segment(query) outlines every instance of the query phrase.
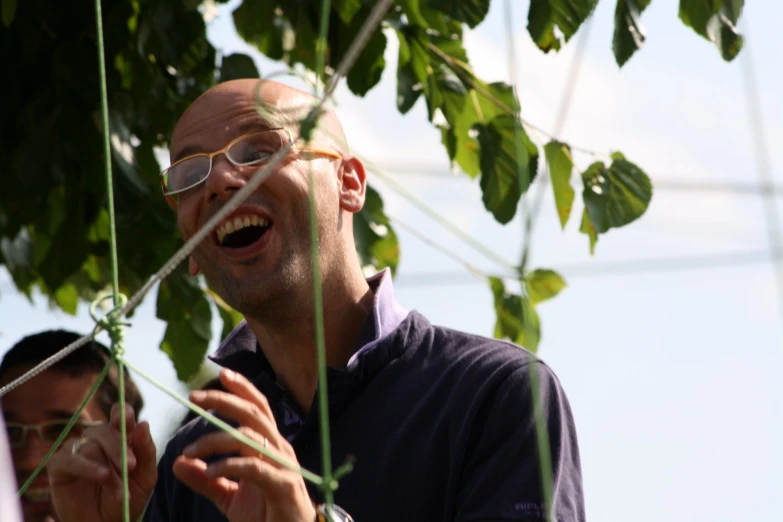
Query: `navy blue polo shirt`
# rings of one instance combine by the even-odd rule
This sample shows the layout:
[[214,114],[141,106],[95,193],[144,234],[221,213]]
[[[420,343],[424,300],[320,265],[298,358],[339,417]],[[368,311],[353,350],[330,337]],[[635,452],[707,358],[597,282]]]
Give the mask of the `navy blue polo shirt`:
[[[356,459],[353,472],[342,479],[334,501],[360,522],[545,521],[531,389],[530,372],[535,371],[552,462],[553,509],[558,522],[585,520],[580,463],[574,424],[568,401],[554,373],[531,353],[513,344],[436,326],[415,311],[409,313],[394,302],[389,274],[380,274],[369,281],[376,297],[351,359],[345,368],[327,368],[331,431],[332,461],[336,467],[350,455]],[[321,475],[317,399],[306,416],[301,415],[274,378],[274,373],[248,326],[240,326],[228,337],[215,356],[217,362],[248,377],[268,399],[281,433],[289,439],[303,467]],[[172,464],[187,444],[215,429],[202,419],[196,419],[179,430],[168,444],[159,465],[159,480],[145,515],[147,521],[176,521],[213,522],[226,520],[210,502],[180,483],[172,473]],[[320,491],[308,484],[313,501],[321,503]]]

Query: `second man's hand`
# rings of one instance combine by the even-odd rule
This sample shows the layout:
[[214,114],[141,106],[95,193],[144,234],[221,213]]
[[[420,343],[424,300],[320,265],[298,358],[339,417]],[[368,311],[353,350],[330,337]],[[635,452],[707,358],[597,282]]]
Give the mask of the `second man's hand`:
[[[63,522],[118,522],[122,520],[122,504],[123,496],[121,466],[120,406],[116,404],[112,407],[110,423],[88,429],[83,433],[83,437],[74,443],[68,441],[54,454],[47,467],[53,502],[59,520]],[[148,422],[136,423],[133,407],[126,406],[125,414],[128,445],[128,464],[130,516],[135,521],[141,515],[151,495],[157,480],[156,455],[155,446],[150,434]]]

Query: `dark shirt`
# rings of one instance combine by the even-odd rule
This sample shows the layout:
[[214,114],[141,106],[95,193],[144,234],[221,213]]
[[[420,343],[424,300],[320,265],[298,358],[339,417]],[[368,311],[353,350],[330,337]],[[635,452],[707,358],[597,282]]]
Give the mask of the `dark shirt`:
[[[530,353],[512,344],[431,325],[422,315],[410,311],[392,331],[381,332],[365,325],[373,340],[363,344],[346,368],[327,368],[333,462],[336,467],[350,455],[357,458],[353,472],[342,479],[334,500],[359,522],[501,521],[506,520],[545,521],[529,371],[537,371],[542,409],[551,456],[554,511],[559,522],[584,521],[581,473],[575,430],[568,401],[552,370]],[[292,408],[284,390],[275,382],[274,373],[248,327],[239,327],[221,348],[215,358],[221,365],[244,374],[267,396],[281,432],[289,438],[301,466],[321,475],[317,400],[304,418]],[[172,463],[187,444],[215,429],[200,418],[180,429],[168,445],[159,465],[159,480],[145,516],[145,521],[225,521],[211,502],[188,489],[173,476]],[[320,492],[308,483],[313,500],[322,502]],[[375,321],[380,314],[374,309],[367,321]],[[300,423],[288,422],[295,416],[300,417]]]

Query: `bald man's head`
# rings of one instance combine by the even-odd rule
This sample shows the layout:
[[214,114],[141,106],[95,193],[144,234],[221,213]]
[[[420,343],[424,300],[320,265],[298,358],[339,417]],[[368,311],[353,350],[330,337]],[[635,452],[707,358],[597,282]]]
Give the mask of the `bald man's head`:
[[[348,156],[342,128],[333,111],[327,108],[321,116],[310,147],[299,146],[280,160],[273,172],[211,235],[194,250],[190,262],[191,274],[202,272],[227,303],[244,313],[289,313],[293,316],[303,313],[311,296],[310,271],[310,193],[316,198],[320,265],[324,284],[340,286],[345,283],[346,271],[354,274],[359,282],[364,282],[353,236],[353,215],[361,211],[365,200],[366,174],[360,160]],[[300,136],[300,123],[318,102],[312,95],[278,82],[250,80],[237,80],[217,85],[197,99],[180,118],[172,137],[170,149],[173,163],[190,156],[196,156],[193,160],[177,163],[182,186],[175,203],[180,231],[187,241],[249,181],[258,168],[256,158],[277,151],[286,134],[276,129],[285,128],[295,139]],[[226,147],[236,142],[235,157],[230,158]]]
[[[238,125],[250,125],[249,120],[256,119],[258,123],[271,127],[285,128],[297,139],[300,135],[300,125],[319,100],[309,93],[276,81],[251,79],[239,79],[221,83],[211,88],[194,101],[181,117],[174,130],[171,141],[171,158],[173,163],[181,155],[176,152],[177,144],[198,129],[194,127],[208,125],[216,120],[216,112],[224,112],[229,106],[236,114]],[[349,149],[342,127],[336,114],[328,104],[324,104],[317,128],[311,138],[317,143],[332,147],[345,156],[349,156]]]

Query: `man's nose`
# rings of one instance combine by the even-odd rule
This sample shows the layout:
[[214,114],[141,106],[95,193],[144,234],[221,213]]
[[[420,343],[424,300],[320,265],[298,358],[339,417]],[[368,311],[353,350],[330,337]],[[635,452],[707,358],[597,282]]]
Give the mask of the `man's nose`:
[[216,199],[226,200],[245,185],[246,181],[240,172],[240,169],[232,164],[223,153],[213,158],[212,163],[212,169],[205,182],[205,195],[209,201]]

